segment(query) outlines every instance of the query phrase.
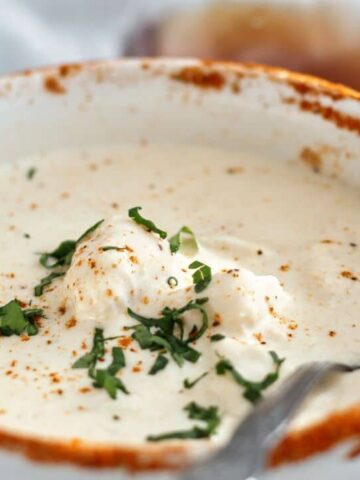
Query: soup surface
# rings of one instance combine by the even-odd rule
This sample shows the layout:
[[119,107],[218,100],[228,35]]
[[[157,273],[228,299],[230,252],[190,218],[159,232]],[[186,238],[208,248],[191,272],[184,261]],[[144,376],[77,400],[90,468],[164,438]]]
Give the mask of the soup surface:
[[[0,323],[2,333],[0,355],[0,431],[64,441],[76,439],[109,444],[137,445],[157,441],[182,442],[196,439],[200,448],[225,441],[240,419],[298,365],[306,361],[325,359],[352,362],[359,361],[360,245],[359,190],[316,172],[295,158],[284,162],[247,153],[193,147],[144,144],[59,152],[0,166]],[[314,423],[333,412],[360,403],[360,373],[335,376],[313,394],[292,424],[292,431]],[[173,238],[184,225],[187,229]],[[93,230],[80,238],[93,225]]]

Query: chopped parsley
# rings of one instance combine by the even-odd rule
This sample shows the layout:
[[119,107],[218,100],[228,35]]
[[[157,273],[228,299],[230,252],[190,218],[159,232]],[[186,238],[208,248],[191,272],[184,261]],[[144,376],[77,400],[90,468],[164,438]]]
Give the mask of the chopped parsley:
[[170,288],[173,288],[177,286],[178,284],[178,279],[176,277],[172,276],[170,276],[167,280],[167,282]]
[[78,244],[83,241],[86,237],[95,231],[104,221],[104,219],[101,220],[97,222],[86,230],[78,239],[76,242],[76,244]]
[[101,247],[101,250],[105,252],[108,251],[114,250],[119,251],[123,251],[124,249],[123,247],[113,246],[103,246],[105,247]]
[[93,372],[95,368],[97,361],[104,356],[105,352],[105,345],[104,347],[105,340],[103,334],[103,330],[99,328],[96,328],[94,333],[92,350],[81,357],[73,364],[72,368],[78,369],[89,368],[89,374]]
[[41,254],[39,262],[44,267],[48,269],[52,269],[61,266],[70,266],[72,258],[76,248],[77,242],[72,240],[66,240],[62,242],[57,248],[51,252],[46,252]]
[[18,335],[26,334],[30,336],[34,335],[38,333],[38,328],[36,324],[36,317],[43,317],[43,309],[33,308],[22,309],[17,299],[15,299],[0,308],[0,333],[5,336]]
[[[207,302],[207,297],[189,301],[184,307],[177,309],[172,309],[166,306],[161,312],[162,316],[158,318],[148,318],[137,314],[128,307],[128,314],[141,324],[131,327],[135,332],[131,335],[139,344],[142,349],[149,349],[152,351],[161,351],[168,352],[175,362],[181,367],[185,361],[193,363],[197,362],[201,354],[196,350],[192,348],[189,344],[200,338],[204,334],[208,327],[208,316],[203,304]],[[192,310],[197,310],[201,315],[201,322],[200,326],[194,325],[190,331],[187,338],[185,338],[183,314]]]
[[27,179],[30,180],[33,178],[36,172],[36,169],[34,167],[30,167],[32,168],[29,168],[26,174]]
[[147,437],[147,440],[151,442],[157,442],[172,439],[202,439],[211,437],[216,431],[221,421],[217,406],[203,407],[194,402],[190,402],[184,409],[188,414],[189,419],[200,421],[205,423],[204,427],[195,426],[189,430],[175,431],[158,435],[151,435]]
[[270,351],[269,353],[273,361],[275,367],[274,371],[269,373],[259,382],[254,382],[245,378],[239,373],[228,359],[224,358],[217,363],[215,368],[218,375],[225,375],[226,373],[230,373],[236,383],[245,388],[243,395],[246,399],[252,403],[258,402],[262,397],[262,391],[271,386],[279,377],[279,373],[281,366],[285,359],[280,359],[274,351]]
[[112,361],[110,365],[105,369],[96,369],[94,372],[94,379],[93,386],[97,388],[104,388],[112,399],[116,399],[117,395],[117,390],[121,390],[123,393],[127,394],[129,393],[123,383],[116,375],[121,369],[125,367],[126,363],[123,351],[120,347],[112,347]]
[[208,372],[206,372],[204,373],[192,381],[188,380],[190,379],[185,379],[183,383],[184,388],[188,389],[192,389],[195,385],[205,377],[208,375]]
[[150,220],[143,217],[142,216],[139,212],[142,208],[143,207],[134,207],[130,209],[129,208],[128,213],[129,217],[136,223],[143,226],[149,231],[153,232],[159,235],[161,239],[166,239],[167,235],[168,234],[164,231],[160,229]]
[[196,253],[198,250],[198,245],[194,234],[192,230],[187,226],[183,226],[176,234],[169,239],[170,249],[171,253],[176,253],[180,248],[184,247],[188,250],[191,250],[192,253]]
[[52,281],[56,278],[63,276],[66,273],[62,272],[53,272],[47,276],[42,278],[37,286],[35,286],[34,291],[34,296],[38,297],[42,295],[43,293],[44,287],[52,283]]
[[88,376],[93,379],[93,386],[97,388],[104,388],[112,399],[116,399],[117,395],[117,390],[120,390],[127,394],[129,393],[121,380],[116,375],[119,371],[126,366],[125,357],[123,351],[120,347],[112,347],[112,362],[106,369],[97,369],[96,366],[98,361],[104,357],[105,351],[105,342],[118,337],[104,338],[102,329],[96,328],[94,333],[93,344],[91,351],[82,356],[73,364],[72,368],[77,369],[88,369]]
[[149,375],[154,375],[158,373],[160,371],[164,369],[167,365],[169,361],[166,357],[160,354],[159,354],[156,359],[153,365],[149,371]]
[[88,229],[76,240],[66,240],[60,243],[60,244],[56,249],[51,252],[45,252],[40,255],[39,263],[47,269],[51,270],[56,268],[60,269],[41,279],[40,284],[35,287],[34,294],[36,296],[41,296],[43,293],[44,287],[50,284],[54,279],[64,275],[66,270],[70,265],[77,245],[81,242],[90,234],[98,228],[98,226],[105,220],[101,220]]
[[193,261],[189,266],[190,269],[196,269],[192,276],[195,290],[196,293],[199,293],[206,289],[211,281],[212,277],[211,268],[205,264],[199,261]]
[[220,334],[215,334],[211,336],[210,339],[211,342],[217,342],[222,340],[226,338],[224,335]]
[[165,352],[169,352],[176,363],[181,367],[185,360],[194,363],[199,359],[201,353],[190,347],[184,342],[176,337],[157,330],[155,335],[151,334],[150,329],[144,325],[135,326],[135,330],[132,336],[139,344],[142,349],[149,349],[152,351],[161,350]]
[[58,267],[66,267],[70,266],[72,259],[73,255],[78,244],[84,240],[88,235],[96,230],[104,220],[101,220],[95,224],[88,229],[76,240],[66,240],[60,243],[60,244],[56,249],[51,252],[46,252],[41,254],[39,262],[44,267],[48,269],[52,269]]
[[30,234],[26,233],[22,236],[24,236],[24,238],[29,239],[31,238]]

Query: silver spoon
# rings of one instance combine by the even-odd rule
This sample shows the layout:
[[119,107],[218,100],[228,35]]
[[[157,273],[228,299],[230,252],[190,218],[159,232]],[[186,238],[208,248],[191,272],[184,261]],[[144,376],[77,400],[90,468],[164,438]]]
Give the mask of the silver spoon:
[[182,474],[181,480],[244,480],[263,471],[266,463],[267,454],[276,444],[284,433],[290,421],[293,417],[297,409],[309,393],[322,380],[334,372],[351,372],[360,368],[360,365],[350,366],[345,364],[329,362],[311,362],[299,367],[285,382],[276,393],[269,396],[260,403],[245,419],[236,430],[228,444],[207,461],[196,465],[193,469]]

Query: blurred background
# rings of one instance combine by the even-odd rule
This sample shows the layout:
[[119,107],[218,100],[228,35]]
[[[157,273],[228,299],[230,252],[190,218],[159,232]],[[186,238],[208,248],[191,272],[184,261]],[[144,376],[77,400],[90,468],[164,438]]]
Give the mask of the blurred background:
[[123,56],[180,56],[265,63],[316,75],[360,89],[360,0],[132,0],[0,0],[0,73],[53,64]]

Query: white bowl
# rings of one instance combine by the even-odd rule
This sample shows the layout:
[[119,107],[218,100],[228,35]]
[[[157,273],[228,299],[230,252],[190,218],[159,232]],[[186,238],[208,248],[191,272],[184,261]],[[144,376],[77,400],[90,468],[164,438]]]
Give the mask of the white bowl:
[[[293,74],[283,70],[253,65],[249,66],[236,64],[164,59],[160,60],[133,60],[63,66],[5,77],[0,80],[0,133],[1,161],[10,162],[22,157],[54,149],[146,140],[157,142],[214,146],[226,149],[246,149],[266,154],[270,152],[280,158],[305,160],[314,168],[321,168],[323,172],[360,186],[360,94],[349,89],[306,76]],[[323,475],[328,479],[342,476],[347,479],[358,479],[360,474],[360,462],[343,462],[343,450],[329,453],[305,466],[303,462],[286,468],[285,472],[268,473],[269,478],[303,479]],[[79,472],[69,467],[45,467],[27,463],[19,456],[0,453],[0,471],[8,473],[7,478],[66,479],[92,478],[89,471]],[[331,446],[333,432],[318,446],[314,440],[317,434],[325,434],[325,429],[306,432],[300,451],[298,441],[290,435],[274,454],[274,461],[289,459],[295,460]],[[28,454],[39,456],[34,445],[13,441],[0,433],[0,445],[16,448],[20,448]],[[352,432],[360,434],[359,414],[351,423]],[[102,473],[102,478],[119,478],[119,472]],[[54,452],[44,452],[54,458]],[[350,416],[344,414],[344,421]]]

